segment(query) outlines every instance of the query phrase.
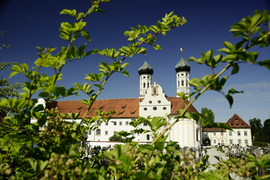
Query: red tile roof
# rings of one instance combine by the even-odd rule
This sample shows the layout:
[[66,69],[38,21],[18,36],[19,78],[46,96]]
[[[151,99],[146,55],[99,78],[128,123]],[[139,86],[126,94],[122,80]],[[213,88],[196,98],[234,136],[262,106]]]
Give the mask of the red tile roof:
[[[101,110],[104,112],[113,111],[117,111],[119,115],[114,115],[111,117],[124,118],[135,118],[139,116],[139,102],[143,100],[142,98],[127,98],[125,99],[106,99],[96,100],[93,104],[87,117],[91,117],[96,116],[95,110]],[[57,101],[57,106],[60,112],[63,113],[70,113],[68,112],[75,113],[80,112],[80,116],[77,118],[82,118],[87,110],[87,107],[83,104],[79,103],[82,101],[59,101],[58,103]],[[183,100],[183,99],[175,97],[167,97],[167,99],[171,101],[171,114],[177,114],[178,109],[184,109],[188,103]],[[190,106],[188,110],[189,113],[196,112],[198,111],[192,106]]]
[[[173,115],[178,114],[177,111],[181,109],[183,109],[188,105],[189,101],[185,101],[181,98],[177,97],[169,97],[167,98],[170,102],[171,100],[171,114],[169,115]],[[188,109],[187,111],[190,113],[197,112],[198,114],[198,112],[194,107],[192,104]]]
[[[235,114],[231,117],[233,118],[230,118],[226,124],[227,124],[232,128],[251,128],[247,123],[236,114]],[[225,129],[220,128],[203,128],[202,131],[205,132],[222,132],[220,131]]]
[[250,126],[242,119],[236,114],[235,114],[232,116],[233,117],[229,119],[227,123],[230,127],[235,128],[251,128],[251,126]]
[[226,130],[222,128],[202,128],[202,132],[225,132]]
[[[111,117],[128,118],[134,118],[139,116],[139,105],[140,99],[138,98],[135,98],[131,99],[108,99],[96,100],[93,104],[90,110],[90,112],[87,116],[88,118],[91,117],[96,116],[96,111],[102,110],[104,112],[112,111],[116,111],[120,114],[118,115],[114,115]],[[61,113],[70,113],[68,112],[75,113],[80,112],[80,116],[77,118],[82,118],[89,107],[84,105],[84,104],[79,103],[82,101],[59,101],[57,105],[58,108]]]

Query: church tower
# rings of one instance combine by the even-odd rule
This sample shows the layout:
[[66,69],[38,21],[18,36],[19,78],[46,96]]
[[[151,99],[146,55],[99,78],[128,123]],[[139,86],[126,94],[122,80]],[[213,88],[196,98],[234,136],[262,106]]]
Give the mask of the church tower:
[[188,83],[189,79],[190,69],[190,65],[184,60],[183,55],[183,51],[181,47],[180,51],[182,52],[182,56],[180,61],[176,64],[175,68],[176,72],[176,79],[177,93],[182,92],[183,92],[187,95],[189,95],[190,91],[190,88]]
[[147,63],[146,58],[146,54],[145,57],[145,61],[143,65],[138,69],[138,72],[140,76],[140,93],[139,97],[142,98],[144,97],[147,92],[147,90],[152,84],[152,80],[153,70],[151,66]]

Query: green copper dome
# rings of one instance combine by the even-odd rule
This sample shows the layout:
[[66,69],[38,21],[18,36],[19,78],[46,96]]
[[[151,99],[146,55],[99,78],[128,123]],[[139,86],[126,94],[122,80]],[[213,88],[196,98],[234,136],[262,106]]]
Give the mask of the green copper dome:
[[184,60],[183,55],[181,59],[176,65],[175,68],[176,72],[183,71],[190,71],[190,65]]
[[151,66],[148,64],[146,60],[145,61],[144,63],[138,70],[139,75],[144,74],[151,74],[152,75],[153,74],[153,70]]

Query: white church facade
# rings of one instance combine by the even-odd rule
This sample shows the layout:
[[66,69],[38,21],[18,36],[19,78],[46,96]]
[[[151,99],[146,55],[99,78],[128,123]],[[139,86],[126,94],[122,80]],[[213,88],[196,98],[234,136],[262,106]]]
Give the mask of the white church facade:
[[[150,117],[160,116],[166,118],[169,124],[175,121],[175,118],[178,114],[177,110],[184,109],[189,102],[179,97],[167,97],[160,85],[152,82],[153,70],[146,60],[138,70],[140,80],[139,89],[140,94],[138,98],[108,99],[99,99],[94,102],[87,117],[92,117],[96,115],[95,110],[101,110],[105,112],[112,111],[117,111],[118,115],[112,115],[110,122],[97,123],[98,128],[94,131],[88,133],[87,142],[94,145],[110,144],[109,139],[115,132],[124,131],[130,132],[133,128],[129,124],[133,118],[137,118],[138,116],[145,117],[152,116]],[[167,141],[171,140],[179,143],[180,147],[188,146],[197,147],[201,145],[202,135],[202,129],[199,123],[192,119],[181,118],[172,128],[168,133],[168,137]],[[188,95],[190,92],[190,88],[188,83],[190,71],[190,65],[184,60],[183,55],[181,59],[175,66],[176,74],[176,92],[184,92]],[[76,121],[80,123],[81,117],[87,109],[84,104],[81,104],[80,101],[58,101],[56,105],[61,113],[69,113],[67,112],[75,113],[80,112],[80,115]],[[133,140],[142,143],[151,143],[153,139],[150,134],[142,134],[138,135],[134,134],[135,139]],[[189,114],[198,111],[191,105],[188,110]],[[142,124],[141,127],[146,129],[149,128],[146,124]],[[64,119],[67,121],[73,121],[70,119]]]

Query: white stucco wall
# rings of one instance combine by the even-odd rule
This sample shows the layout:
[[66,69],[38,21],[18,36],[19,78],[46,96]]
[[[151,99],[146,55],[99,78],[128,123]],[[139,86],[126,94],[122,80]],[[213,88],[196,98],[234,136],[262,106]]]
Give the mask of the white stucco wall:
[[221,145],[223,141],[224,143],[224,145],[237,144],[241,145],[239,146],[244,146],[248,145],[251,146],[252,144],[251,128],[233,128],[233,131],[227,130],[223,134],[220,132],[204,132],[203,134],[203,138],[209,138],[211,142],[211,145],[217,145],[220,143]]

